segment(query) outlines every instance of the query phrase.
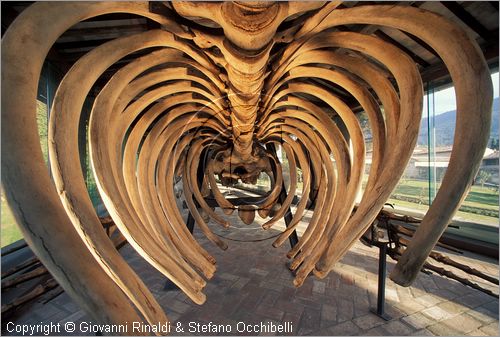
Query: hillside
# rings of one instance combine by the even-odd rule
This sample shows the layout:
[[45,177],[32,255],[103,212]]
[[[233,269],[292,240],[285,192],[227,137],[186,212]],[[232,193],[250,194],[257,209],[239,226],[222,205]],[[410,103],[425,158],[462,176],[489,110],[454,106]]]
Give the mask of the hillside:
[[[435,127],[436,147],[447,146],[452,145],[455,130],[456,110],[452,110],[436,116],[435,121]],[[497,96],[493,102],[493,109],[490,138],[499,138],[499,99]],[[420,131],[418,142],[419,145],[423,145],[427,144],[428,135],[427,126],[427,118],[423,118],[421,122]]]

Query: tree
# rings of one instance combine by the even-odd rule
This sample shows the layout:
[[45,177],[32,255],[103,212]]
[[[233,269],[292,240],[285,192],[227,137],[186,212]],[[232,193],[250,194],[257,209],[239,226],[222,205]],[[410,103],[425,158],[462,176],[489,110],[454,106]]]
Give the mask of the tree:
[[482,188],[483,186],[484,188],[484,184],[491,178],[492,174],[484,170],[480,170],[482,171],[479,171],[478,178]]
[[500,146],[500,143],[498,138],[491,138],[490,141],[489,148],[493,149],[494,150],[499,150]]

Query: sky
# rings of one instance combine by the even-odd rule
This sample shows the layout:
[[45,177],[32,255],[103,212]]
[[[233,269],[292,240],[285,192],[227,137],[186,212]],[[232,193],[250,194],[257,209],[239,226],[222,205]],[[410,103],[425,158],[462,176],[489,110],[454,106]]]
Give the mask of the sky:
[[[456,109],[456,99],[455,95],[454,86],[449,88],[445,89],[435,92],[435,114],[438,115]],[[494,97],[499,97],[499,73],[497,72],[491,75],[494,91]],[[422,116],[424,119],[427,115],[427,94],[424,98],[424,107]]]

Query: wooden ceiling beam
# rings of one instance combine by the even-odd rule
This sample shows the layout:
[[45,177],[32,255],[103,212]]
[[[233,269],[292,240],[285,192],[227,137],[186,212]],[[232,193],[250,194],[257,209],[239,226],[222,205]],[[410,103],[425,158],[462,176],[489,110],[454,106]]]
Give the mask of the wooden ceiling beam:
[[2,2],[1,7],[1,34],[2,36],[10,25],[17,17],[20,13],[10,6],[5,2]]
[[123,20],[135,19],[139,18],[143,19],[145,17],[138,15],[126,13],[113,13],[111,14],[106,14],[90,18],[83,21],[82,22],[106,21]]
[[383,40],[392,44],[407,54],[418,64],[424,68],[427,68],[430,64],[415,53],[411,50],[382,31],[378,30],[374,32],[374,34]]
[[59,50],[66,50],[82,48],[88,48],[86,47],[94,48],[102,44],[114,40],[112,39],[99,39],[95,40],[76,41],[70,42],[57,42],[53,45]]
[[107,36],[111,34],[115,34],[120,36],[124,36],[142,31],[146,31],[148,28],[146,24],[140,24],[142,25],[137,25],[117,27],[94,28],[76,29],[71,29],[67,31],[58,39],[59,43],[73,42],[90,40],[109,39]]
[[498,32],[494,32],[487,29],[472,15],[465,9],[455,1],[441,1],[440,3],[456,16],[460,20],[485,40],[490,40],[496,36],[496,39],[498,39]]
[[[421,72],[422,80],[424,82],[432,81],[436,86],[442,86],[452,82],[447,68],[443,62],[431,66]],[[483,49],[483,53],[490,69],[498,69],[499,53],[499,48],[498,43],[487,47]]]
[[337,95],[338,95],[338,97],[344,101],[347,101],[352,100],[352,96],[348,92],[341,88],[335,85],[334,84],[333,82],[329,82],[320,78],[310,78],[308,81],[315,85],[317,85],[324,88]]
[[402,33],[419,45],[435,56],[439,59],[441,59],[441,58],[432,47],[429,46],[426,42],[415,36],[414,35],[404,31],[401,31]]
[[[149,52],[147,48],[146,50],[144,50],[138,51],[128,55],[122,59],[115,63],[127,62],[137,58],[141,56],[147,55],[150,51]],[[74,62],[86,54],[88,52],[75,52],[73,53],[60,53],[63,58],[70,62]]]

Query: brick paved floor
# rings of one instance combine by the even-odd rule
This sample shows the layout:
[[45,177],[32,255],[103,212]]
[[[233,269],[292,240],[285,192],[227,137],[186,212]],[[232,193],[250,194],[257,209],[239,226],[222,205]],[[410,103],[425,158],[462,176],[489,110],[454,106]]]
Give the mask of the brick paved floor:
[[[208,299],[205,304],[200,306],[194,304],[179,290],[164,291],[165,278],[151,267],[128,246],[124,247],[121,252],[144,280],[165,310],[175,326],[180,323],[185,331],[179,335],[206,335],[211,333],[189,333],[189,322],[204,324],[222,324],[231,326],[231,335],[240,334],[236,331],[238,322],[248,324],[283,324],[288,321],[293,330],[285,335],[498,335],[499,307],[498,299],[438,275],[420,273],[415,283],[409,288],[400,287],[387,279],[386,310],[392,320],[386,321],[371,313],[370,308],[376,305],[378,249],[364,246],[358,241],[326,279],[321,280],[310,276],[301,288],[293,288],[293,276],[287,268],[285,255],[289,247],[288,242],[280,248],[273,248],[268,238],[277,234],[276,230],[263,231],[255,224],[248,226],[241,223],[236,216],[232,216],[234,228],[224,229],[211,223],[214,232],[229,239],[255,242],[243,242],[227,240],[229,248],[225,253],[209,242],[195,228],[195,235],[199,241],[217,260],[217,272],[204,289]],[[46,304],[39,303],[19,311],[15,323],[63,322],[85,322],[90,320],[69,298],[65,293]],[[458,258],[488,273],[498,277],[498,261],[477,258],[471,254]],[[388,272],[394,267],[394,262],[388,259]],[[499,286],[490,286],[497,294]],[[282,222],[275,227],[284,227]],[[260,333],[267,336],[274,333]]]

